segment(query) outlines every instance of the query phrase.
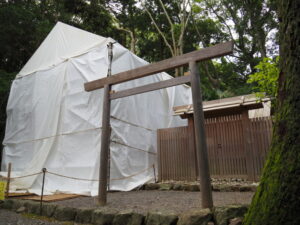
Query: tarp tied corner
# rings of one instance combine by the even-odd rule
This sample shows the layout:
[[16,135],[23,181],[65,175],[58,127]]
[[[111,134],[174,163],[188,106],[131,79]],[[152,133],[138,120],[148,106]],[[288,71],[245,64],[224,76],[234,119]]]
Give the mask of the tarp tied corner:
[[[114,40],[99,36],[59,22],[55,26],[41,45],[19,73],[13,82],[7,107],[7,123],[4,146],[2,170],[6,171],[6,165],[11,161],[13,168],[12,177],[40,172],[45,167],[50,173],[46,174],[45,193],[63,192],[90,195],[97,195],[99,170],[102,103],[102,90],[84,92],[84,83],[106,76],[108,64],[107,49],[107,43]],[[128,191],[154,178],[153,167],[156,163],[156,130],[160,128],[184,125],[185,121],[172,116],[172,110],[174,106],[187,104],[191,103],[190,89],[187,85],[179,86],[124,98],[112,101],[111,114],[111,123],[112,129],[110,151],[111,158],[110,167],[110,190]],[[114,57],[112,65],[112,74],[136,68],[147,64],[147,62],[138,57],[116,42],[113,47]],[[12,180],[12,188],[16,190],[27,191],[40,194],[42,174],[38,174],[33,176]],[[155,75],[112,86],[115,91],[139,86],[171,78],[167,73],[160,73]],[[0,175],[6,175],[5,171]]]

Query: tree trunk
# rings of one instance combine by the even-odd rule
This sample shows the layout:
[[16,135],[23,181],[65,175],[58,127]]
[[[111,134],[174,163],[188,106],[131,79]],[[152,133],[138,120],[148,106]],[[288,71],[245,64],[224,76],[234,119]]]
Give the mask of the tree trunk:
[[300,55],[300,29],[299,25],[300,19],[300,2],[293,0],[280,0],[278,5],[280,20],[280,65],[279,88],[277,107],[278,107],[275,117],[275,122],[272,143],[267,161],[264,168],[260,184],[244,221],[243,224],[248,225],[280,225],[284,224],[293,225],[300,225]]

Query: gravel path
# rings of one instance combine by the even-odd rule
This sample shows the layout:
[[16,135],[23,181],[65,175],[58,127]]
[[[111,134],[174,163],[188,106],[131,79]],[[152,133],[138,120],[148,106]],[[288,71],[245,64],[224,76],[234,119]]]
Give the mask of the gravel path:
[[[162,191],[154,190],[152,191],[142,191],[120,192],[114,192],[108,193],[108,204],[104,208],[113,209],[119,211],[127,209],[131,209],[139,213],[145,214],[149,211],[166,211],[164,210],[172,211],[179,214],[185,211],[197,208],[200,208],[201,198],[200,192],[170,191]],[[67,224],[63,222],[53,221],[39,217],[33,218],[29,218],[21,214],[18,214],[12,211],[0,209],[0,225],[63,225]],[[214,206],[223,206],[233,204],[249,204],[253,196],[254,192],[213,192]],[[97,201],[96,197],[80,197],[78,198],[55,202],[52,204],[58,204],[78,208],[97,208]],[[70,224],[77,224],[75,223],[67,223]]]
[[[170,210],[176,213],[181,213],[181,212],[200,207],[201,199],[200,192],[171,191],[162,191],[154,190],[152,191],[142,191],[120,192],[116,192],[108,193],[108,205],[104,208],[114,209],[118,210],[131,209],[137,212],[145,214],[149,211],[164,210]],[[254,192],[213,192],[213,200],[215,206],[223,206],[233,204],[250,204]],[[55,204],[79,208],[97,208],[97,199],[94,197],[80,197],[78,198],[72,199],[56,202]]]

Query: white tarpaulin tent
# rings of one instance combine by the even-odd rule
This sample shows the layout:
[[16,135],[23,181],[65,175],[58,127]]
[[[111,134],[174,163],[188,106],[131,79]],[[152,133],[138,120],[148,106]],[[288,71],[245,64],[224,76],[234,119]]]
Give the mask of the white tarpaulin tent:
[[[102,96],[103,90],[84,92],[84,83],[107,76],[108,56],[107,44],[115,41],[73,27],[59,22],[55,26],[44,41],[17,76],[12,85],[7,108],[7,122],[4,146],[2,168],[5,172],[8,163],[12,162],[13,170],[12,176],[20,176],[39,172],[46,167],[48,171],[66,176],[88,179],[98,179],[100,155],[100,145],[102,105]],[[160,128],[184,125],[185,122],[173,116],[173,106],[182,105],[191,103],[190,87],[183,85],[179,86],[124,98],[112,101],[111,113],[112,117],[111,122],[112,129],[110,149],[111,153],[110,172],[110,189],[128,191],[154,178],[151,166],[156,163],[156,130]],[[52,193],[56,191],[92,195],[97,195],[98,181],[91,181],[75,180],[46,173],[45,193]],[[114,57],[112,64],[112,74],[143,66],[147,63],[116,42],[113,48]],[[13,180],[11,188],[40,194],[42,174]],[[164,72],[144,78],[139,79],[113,86],[113,90],[121,90],[172,78]]]

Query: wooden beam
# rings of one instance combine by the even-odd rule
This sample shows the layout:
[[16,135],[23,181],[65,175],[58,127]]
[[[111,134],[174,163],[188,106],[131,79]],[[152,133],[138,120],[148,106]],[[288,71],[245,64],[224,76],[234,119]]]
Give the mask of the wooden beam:
[[120,83],[143,77],[160,72],[186,65],[191,61],[197,62],[206,60],[226,55],[233,53],[233,42],[231,41],[229,42],[223,43],[210,47],[195,51],[185,54],[171,58],[155,63],[144,66],[131,70],[119,73],[112,76],[85,83],[84,86],[86,91],[92,91],[98,89],[103,88],[105,84],[111,84],[111,85]]
[[174,78],[167,80],[150,84],[142,86],[124,90],[116,92],[110,94],[110,99],[116,99],[133,95],[139,94],[156,90],[160,89],[174,86],[190,82],[190,76],[184,76],[180,77]]
[[202,96],[200,82],[200,76],[198,71],[198,67],[196,62],[190,62],[189,65],[191,76],[192,98],[193,102],[194,114],[194,120],[195,138],[197,159],[198,163],[198,170],[200,181],[200,187],[202,204],[202,208],[212,208],[213,204],[211,186],[210,175],[208,161],[208,155],[207,150],[206,137],[204,123],[204,117],[202,100]]

